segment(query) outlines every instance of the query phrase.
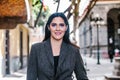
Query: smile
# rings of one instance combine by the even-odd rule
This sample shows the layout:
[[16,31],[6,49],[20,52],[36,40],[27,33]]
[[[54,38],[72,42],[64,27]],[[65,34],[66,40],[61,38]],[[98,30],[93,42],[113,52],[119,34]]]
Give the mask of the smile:
[[55,32],[56,35],[61,35],[63,33],[59,32]]

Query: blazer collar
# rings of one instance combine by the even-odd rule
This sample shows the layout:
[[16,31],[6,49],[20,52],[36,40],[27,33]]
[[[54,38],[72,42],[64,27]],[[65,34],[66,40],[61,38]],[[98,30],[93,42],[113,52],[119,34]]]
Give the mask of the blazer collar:
[[54,67],[54,61],[52,51],[51,42],[50,44],[50,39],[49,39],[45,41],[45,47],[46,51],[45,49],[46,53],[46,54],[48,58],[49,63],[50,62],[53,67]]
[[[47,53],[46,53],[49,60],[52,66],[54,67],[54,59],[53,55],[52,50],[50,39],[49,39],[45,41],[45,48]],[[59,68],[61,64],[64,60],[68,53],[68,48],[67,44],[63,41],[61,46],[59,60],[58,64],[58,68]]]

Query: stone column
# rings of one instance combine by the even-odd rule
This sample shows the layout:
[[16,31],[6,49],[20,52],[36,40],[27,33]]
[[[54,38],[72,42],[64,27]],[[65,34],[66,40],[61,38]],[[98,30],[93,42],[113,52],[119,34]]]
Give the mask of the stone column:
[[115,63],[114,68],[113,75],[119,76],[120,78],[120,57],[116,57],[115,59]]
[[120,57],[115,57],[115,61],[113,73],[112,75],[106,75],[105,78],[107,80],[120,80]]

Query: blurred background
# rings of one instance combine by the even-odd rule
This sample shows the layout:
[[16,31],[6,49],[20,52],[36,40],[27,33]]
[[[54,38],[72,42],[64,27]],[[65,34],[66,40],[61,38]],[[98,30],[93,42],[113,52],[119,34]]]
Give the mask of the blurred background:
[[[0,80],[26,80],[26,74],[27,64],[31,47],[32,44],[43,41],[44,35],[44,28],[48,18],[50,14],[54,13],[55,12],[63,12],[66,16],[67,17],[70,24],[70,40],[77,45],[80,46],[80,51],[83,58],[83,59],[88,76],[90,80],[120,80],[120,0],[0,0]],[[73,80],[76,80],[75,76]]]

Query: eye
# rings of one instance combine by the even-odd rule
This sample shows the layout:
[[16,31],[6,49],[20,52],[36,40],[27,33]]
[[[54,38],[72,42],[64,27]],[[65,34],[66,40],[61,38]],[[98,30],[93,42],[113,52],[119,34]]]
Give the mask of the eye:
[[59,25],[60,27],[64,27],[66,25],[64,23],[60,23]]
[[56,27],[57,24],[55,23],[51,23],[52,28],[53,27]]

